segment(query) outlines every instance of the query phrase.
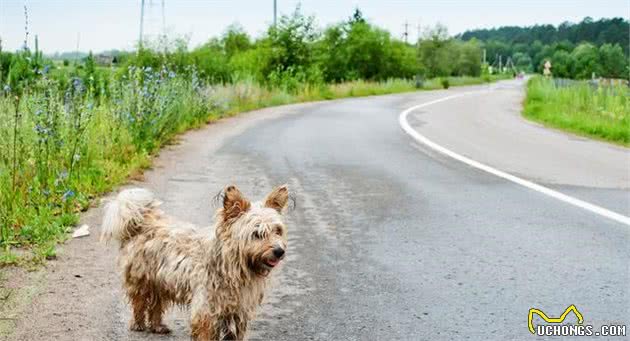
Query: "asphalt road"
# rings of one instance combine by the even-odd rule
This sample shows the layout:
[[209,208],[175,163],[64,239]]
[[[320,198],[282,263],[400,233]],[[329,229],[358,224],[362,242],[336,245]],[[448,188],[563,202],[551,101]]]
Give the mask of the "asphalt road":
[[[143,184],[165,201],[166,211],[201,225],[209,225],[212,217],[211,197],[228,183],[235,183],[252,198],[260,198],[274,185],[287,182],[297,197],[297,207],[289,215],[289,246],[287,262],[275,276],[273,288],[251,329],[251,338],[275,340],[419,340],[519,340],[533,338],[527,328],[527,311],[534,306],[551,316],[559,315],[571,304],[577,305],[587,324],[630,324],[630,226],[623,225],[460,163],[413,141],[399,126],[398,115],[408,107],[456,93],[481,90],[480,93],[425,107],[409,116],[410,125],[435,142],[487,164],[626,215],[630,215],[628,150],[545,129],[521,119],[518,114],[523,93],[520,83],[511,81],[495,85],[315,103],[268,109],[229,119],[183,136],[181,143],[164,150]],[[167,321],[175,333],[168,337],[127,332],[129,309],[122,297],[115,267],[115,248],[98,245],[95,236],[71,241],[57,260],[44,271],[32,303],[24,308],[11,340],[186,340],[189,331],[186,312],[174,310]],[[101,212],[95,208],[84,217],[96,234]]]

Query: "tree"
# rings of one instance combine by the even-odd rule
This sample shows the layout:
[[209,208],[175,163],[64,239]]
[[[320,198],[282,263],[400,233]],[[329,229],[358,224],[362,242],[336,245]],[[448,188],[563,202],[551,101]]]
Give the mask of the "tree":
[[366,23],[366,20],[365,20],[361,11],[357,6],[352,16],[349,21],[350,25],[357,23]]
[[627,78],[629,75],[625,72],[628,61],[626,57],[624,56],[622,48],[617,44],[613,45],[609,44],[604,44],[599,49],[599,62],[601,66],[601,73],[603,77],[612,78]]
[[370,24],[364,20],[360,11],[355,11],[355,15],[346,22],[331,26],[324,31],[322,39],[316,43],[316,53],[319,66],[322,70],[325,80],[334,82],[357,79],[381,80],[394,77],[411,78],[416,73],[418,66],[415,50],[412,46],[391,38],[388,32]]
[[271,48],[272,53],[267,65],[264,66],[264,74],[269,75],[273,72],[290,72],[288,73],[302,72],[311,66],[313,61],[313,53],[312,46],[318,35],[314,23],[314,18],[311,16],[304,16],[300,11],[299,5],[290,16],[282,16],[277,24],[270,27],[266,37],[261,43]]
[[438,23],[434,28],[426,32],[425,36],[426,37],[419,42],[418,47],[419,58],[422,66],[424,75],[430,78],[440,76],[446,76],[450,75],[453,69],[453,54],[449,55],[449,51],[451,46],[451,40],[448,35],[446,27]]
[[221,40],[221,43],[225,52],[228,56],[232,56],[236,53],[244,51],[251,48],[251,42],[249,37],[242,27],[236,24],[233,24],[228,27]]
[[454,40],[452,43],[452,53],[457,55],[457,61],[454,68],[453,73],[459,76],[473,76],[478,77],[481,73],[481,66],[482,52],[479,43],[475,38],[467,42],[463,42],[459,40]]
[[[571,56],[569,52],[562,50],[557,50],[551,58],[552,69],[552,73],[554,77],[566,78],[570,78],[572,75],[573,65],[573,61]],[[542,71],[542,64],[540,67]]]
[[515,66],[519,71],[531,71],[532,69],[532,61],[531,57],[527,54],[522,52],[518,52],[513,55],[512,59]]
[[586,79],[591,78],[593,74],[600,74],[600,70],[598,50],[595,46],[589,43],[582,43],[575,48],[571,54],[573,61],[573,71],[572,73],[575,78],[582,79]]

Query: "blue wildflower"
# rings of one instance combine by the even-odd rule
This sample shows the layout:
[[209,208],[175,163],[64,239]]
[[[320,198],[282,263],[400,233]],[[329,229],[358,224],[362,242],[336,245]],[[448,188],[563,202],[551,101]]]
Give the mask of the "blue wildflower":
[[70,190],[68,190],[63,194],[62,199],[63,201],[67,201],[70,198],[74,197],[75,195],[74,191]]
[[41,135],[43,135],[47,133],[47,129],[41,125],[39,124],[37,124],[34,128],[35,132]]

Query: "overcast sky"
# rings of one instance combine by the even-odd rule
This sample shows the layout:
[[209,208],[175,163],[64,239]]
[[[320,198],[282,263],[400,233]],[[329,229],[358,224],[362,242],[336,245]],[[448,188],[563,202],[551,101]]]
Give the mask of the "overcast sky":
[[[315,15],[320,28],[344,20],[352,14],[353,8],[358,6],[370,22],[389,30],[395,36],[402,37],[405,20],[409,23],[410,41],[417,38],[417,25],[433,25],[438,22],[445,24],[452,35],[470,29],[511,25],[558,24],[564,21],[577,22],[587,16],[595,18],[630,17],[630,0],[499,0],[456,1],[400,0],[302,0],[277,0],[279,14],[291,13],[300,2],[304,14]],[[111,49],[131,49],[137,41],[139,32],[140,0],[0,0],[0,36],[4,50],[15,50],[23,44],[25,33],[24,4],[28,10],[29,46],[33,47],[34,35],[38,35],[40,47],[47,53],[76,50],[78,39],[80,51],[99,51]],[[162,13],[162,0],[145,0],[145,32],[149,35],[160,34],[164,29],[174,35],[189,35],[191,48],[198,45],[210,37],[220,35],[229,24],[238,23],[254,37],[261,35],[273,19],[273,0],[165,0],[164,27]]]

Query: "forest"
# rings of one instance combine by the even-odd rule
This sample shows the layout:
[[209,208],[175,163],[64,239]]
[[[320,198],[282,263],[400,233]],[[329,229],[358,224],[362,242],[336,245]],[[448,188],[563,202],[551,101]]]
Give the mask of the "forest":
[[467,31],[455,37],[464,41],[480,41],[486,50],[487,60],[490,65],[498,65],[500,55],[504,66],[509,57],[515,67],[530,72],[541,72],[545,60],[551,60],[554,76],[566,78],[587,79],[592,77],[619,78],[628,79],[629,75],[628,63],[630,34],[630,24],[628,20],[617,18],[593,20],[589,16],[578,23],[564,22],[558,26],[548,25],[537,25],[526,27],[508,26],[490,29],[483,29]]

